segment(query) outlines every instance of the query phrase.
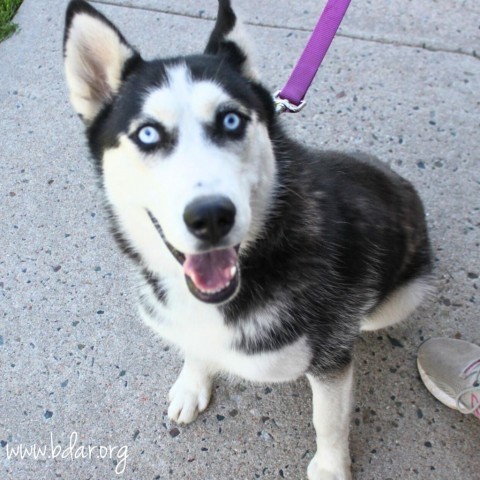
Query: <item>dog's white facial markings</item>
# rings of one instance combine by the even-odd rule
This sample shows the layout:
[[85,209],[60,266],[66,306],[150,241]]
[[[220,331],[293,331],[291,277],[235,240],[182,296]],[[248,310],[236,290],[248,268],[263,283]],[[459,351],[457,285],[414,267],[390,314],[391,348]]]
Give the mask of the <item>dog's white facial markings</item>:
[[77,113],[88,123],[95,117],[103,106],[117,93],[120,86],[123,66],[134,55],[134,51],[122,41],[117,32],[100,19],[85,13],[80,13],[74,17],[65,46],[65,67],[66,77],[70,90],[70,96],[72,104]]
[[119,140],[119,146],[115,148],[106,150],[103,159],[103,179],[106,190],[107,197],[112,204],[123,207],[143,207],[148,200],[148,194],[154,185],[150,177],[148,164],[143,156],[138,154],[138,150],[126,135],[122,135]]
[[168,240],[179,250],[186,253],[195,253],[197,240],[190,234],[183,220],[183,214],[186,206],[200,196],[219,195],[229,198],[236,205],[237,215],[235,225],[230,235],[232,245],[240,242],[247,230],[250,219],[250,211],[248,201],[249,192],[243,183],[240,167],[242,162],[231,149],[218,147],[205,136],[205,125],[214,121],[219,106],[232,100],[220,87],[209,81],[192,82],[185,65],[172,67],[168,72],[168,81],[165,86],[151,93],[146,99],[143,112],[146,117],[155,119],[167,128],[176,131],[178,138],[176,148],[169,156],[151,165],[151,172],[158,182],[158,197],[150,202],[149,207],[159,221]]
[[[167,152],[160,149],[150,153],[141,152],[137,145],[125,134],[120,139],[119,146],[105,152],[103,162],[105,185],[109,201],[114,206],[119,205],[118,215],[122,215],[126,207],[149,210],[155,215],[168,241],[178,250],[185,253],[196,253],[198,241],[188,230],[183,218],[186,206],[199,197],[211,195],[227,197],[236,207],[235,225],[224,240],[231,246],[246,242],[255,236],[263,214],[267,209],[275,172],[273,152],[266,127],[258,120],[254,112],[249,112],[229,95],[220,85],[208,80],[193,80],[184,64],[171,67],[167,72],[167,82],[162,86],[147,93],[140,118],[133,119],[129,130],[129,134],[145,122],[157,122],[175,137],[175,147]],[[227,140],[219,144],[208,137],[206,126],[215,124],[219,109],[231,109],[250,115],[250,120],[243,139],[237,140]],[[135,243],[146,257],[150,254],[144,250],[143,243]],[[128,220],[124,219],[126,231],[133,231],[128,226]]]
[[213,121],[218,106],[232,100],[221,87],[209,81],[193,81],[190,77],[185,65],[179,65],[168,69],[168,83],[162,87],[151,91],[146,98],[144,103],[143,112],[146,117],[156,119],[168,129],[183,128],[191,127],[191,123],[204,123]]
[[174,274],[178,268],[177,263],[160,237],[144,208],[150,202],[152,193],[156,191],[157,186],[150,173],[148,165],[131,141],[125,135],[120,138],[118,147],[106,151],[103,158],[103,183],[108,202],[113,206],[113,212],[126,240],[135,247],[136,251],[141,252],[144,262],[152,267],[157,266],[163,270],[165,274]]

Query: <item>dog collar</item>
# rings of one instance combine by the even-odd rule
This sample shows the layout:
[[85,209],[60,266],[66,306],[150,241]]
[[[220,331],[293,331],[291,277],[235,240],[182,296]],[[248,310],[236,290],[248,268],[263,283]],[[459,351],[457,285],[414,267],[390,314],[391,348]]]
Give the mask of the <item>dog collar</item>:
[[319,20],[301,56],[287,82],[282,89],[275,93],[274,98],[276,109],[278,113],[288,112],[295,113],[301,110],[306,104],[304,98],[325,56],[350,4],[350,0],[328,0]]

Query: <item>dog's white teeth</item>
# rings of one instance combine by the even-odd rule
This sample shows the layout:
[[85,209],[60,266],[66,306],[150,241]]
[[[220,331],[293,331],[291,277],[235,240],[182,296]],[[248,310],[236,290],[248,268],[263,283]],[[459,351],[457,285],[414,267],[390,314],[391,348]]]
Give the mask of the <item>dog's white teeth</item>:
[[234,267],[228,267],[223,270],[223,275],[224,273],[225,278],[232,278],[234,277],[236,272],[236,268]]
[[231,282],[231,281],[224,286],[214,290],[202,290],[202,292],[209,295],[213,295],[218,293],[224,290],[230,286]]

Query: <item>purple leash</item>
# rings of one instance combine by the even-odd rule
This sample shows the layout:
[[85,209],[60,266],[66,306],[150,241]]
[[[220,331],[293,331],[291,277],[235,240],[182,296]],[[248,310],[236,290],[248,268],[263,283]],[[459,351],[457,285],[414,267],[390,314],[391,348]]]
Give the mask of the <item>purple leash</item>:
[[278,91],[274,96],[277,112],[281,113],[286,111],[291,112],[299,112],[305,105],[304,98],[324,58],[350,4],[350,0],[328,0],[319,20],[301,56],[287,82],[281,91]]

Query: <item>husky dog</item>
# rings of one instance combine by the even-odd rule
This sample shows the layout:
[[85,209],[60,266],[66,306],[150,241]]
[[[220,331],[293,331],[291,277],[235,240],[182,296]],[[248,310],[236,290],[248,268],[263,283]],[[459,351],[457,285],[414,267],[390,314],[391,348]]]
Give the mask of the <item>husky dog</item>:
[[229,0],[219,0],[218,18],[203,54],[145,61],[114,25],[85,1],[73,0],[68,7],[64,43],[65,69],[73,106],[86,125],[86,135],[105,194],[116,240],[138,268],[142,283],[139,294],[141,318],[156,332],[179,348],[184,357],[184,366],[169,395],[168,417],[179,423],[190,423],[209,405],[214,375],[224,372],[257,382],[285,382],[306,375],[313,390],[313,421],[317,438],[317,451],[308,468],[309,480],[351,479],[348,443],[352,388],[352,349],[360,331],[387,327],[407,317],[429,293],[431,261],[429,243],[422,204],[412,185],[376,159],[363,154],[311,151],[288,138],[278,120],[270,93],[260,84],[249,56],[247,44]]

